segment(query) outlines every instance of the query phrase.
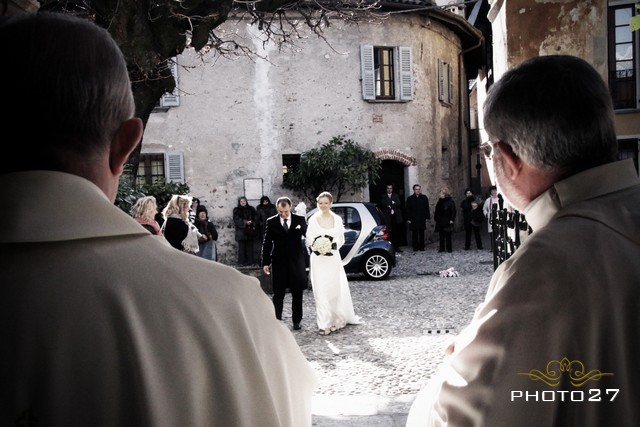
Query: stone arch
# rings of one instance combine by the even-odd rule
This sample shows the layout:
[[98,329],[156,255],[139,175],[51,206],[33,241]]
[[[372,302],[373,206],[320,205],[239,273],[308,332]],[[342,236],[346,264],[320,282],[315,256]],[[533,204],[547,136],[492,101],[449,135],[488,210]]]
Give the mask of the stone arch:
[[374,152],[375,157],[380,160],[393,160],[399,162],[405,166],[417,166],[417,159],[396,149],[386,149],[380,149]]

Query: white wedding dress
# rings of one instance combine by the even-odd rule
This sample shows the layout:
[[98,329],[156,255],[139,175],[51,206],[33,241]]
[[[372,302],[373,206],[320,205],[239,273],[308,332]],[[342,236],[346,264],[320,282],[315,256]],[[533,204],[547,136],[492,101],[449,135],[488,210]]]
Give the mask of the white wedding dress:
[[306,244],[311,247],[315,238],[319,236],[331,236],[337,245],[336,249],[332,250],[333,256],[317,255],[311,252],[310,265],[310,276],[316,307],[316,316],[319,329],[327,333],[343,328],[348,324],[359,324],[363,323],[360,317],[355,315],[347,277],[343,267],[339,249],[344,243],[344,227],[341,219],[338,215],[331,213],[334,219],[334,226],[330,228],[324,228],[319,224],[317,219],[322,213],[318,210],[309,220],[306,238]]

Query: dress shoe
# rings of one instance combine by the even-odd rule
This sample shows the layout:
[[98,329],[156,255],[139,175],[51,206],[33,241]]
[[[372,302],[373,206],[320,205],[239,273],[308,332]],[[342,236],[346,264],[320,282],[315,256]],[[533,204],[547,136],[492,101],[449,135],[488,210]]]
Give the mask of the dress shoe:
[[300,323],[294,323],[293,325],[293,329],[296,330],[300,330],[301,328],[301,327]]

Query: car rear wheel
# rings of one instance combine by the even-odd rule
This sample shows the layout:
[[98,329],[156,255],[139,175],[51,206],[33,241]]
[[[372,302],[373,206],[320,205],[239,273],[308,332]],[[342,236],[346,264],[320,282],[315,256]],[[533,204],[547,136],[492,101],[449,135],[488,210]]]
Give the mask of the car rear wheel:
[[389,276],[392,269],[390,256],[386,254],[377,252],[379,253],[372,253],[365,255],[362,266],[363,266],[363,272],[366,277],[372,280],[382,280]]

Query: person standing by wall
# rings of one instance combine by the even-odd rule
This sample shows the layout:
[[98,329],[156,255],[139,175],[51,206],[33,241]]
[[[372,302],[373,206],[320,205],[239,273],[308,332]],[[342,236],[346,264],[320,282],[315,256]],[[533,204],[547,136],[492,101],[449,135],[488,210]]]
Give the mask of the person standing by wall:
[[291,213],[291,200],[287,197],[279,197],[276,203],[278,214],[267,220],[262,249],[262,260],[263,272],[268,275],[272,275],[273,293],[272,301],[274,305],[276,318],[282,320],[283,303],[286,289],[290,290],[292,298],[292,314],[293,330],[300,330],[303,316],[303,291],[309,287],[305,265],[305,253],[301,243],[307,229],[306,218]]
[[259,204],[256,209],[257,213],[257,224],[259,232],[260,242],[262,242],[264,235],[266,227],[266,223],[267,219],[277,214],[277,210],[275,205],[271,202],[269,196],[262,196],[260,200]]
[[445,250],[450,253],[452,252],[452,234],[456,217],[456,207],[449,190],[447,187],[443,187],[439,192],[439,199],[436,205],[434,215],[435,227],[435,231],[439,233],[439,248],[438,252],[444,252]]
[[431,219],[429,203],[428,197],[421,193],[421,186],[418,184],[414,184],[413,188],[414,194],[408,197],[406,203],[406,210],[407,222],[412,233],[412,246],[414,251],[425,251],[425,239],[426,221]]
[[[196,227],[189,221],[189,214],[192,201],[190,196],[184,195],[173,195],[163,211],[164,222],[161,229],[166,239],[173,247],[182,251],[195,254],[199,251],[198,244],[199,232],[191,230]],[[191,232],[196,235],[195,239],[190,243],[187,238]]]
[[201,203],[199,198],[195,197],[192,197],[192,199],[188,215],[188,218],[189,222],[194,223],[197,216],[197,210]]
[[237,261],[239,265],[244,266],[252,265],[255,263],[254,258],[254,242],[258,236],[257,222],[257,213],[255,208],[248,203],[246,197],[242,196],[238,198],[238,204],[233,210],[233,219],[235,226],[235,239],[238,245],[238,256]]
[[398,225],[403,222],[403,219],[401,209],[401,202],[398,194],[393,191],[393,184],[386,184],[386,192],[381,197],[381,199],[378,205],[385,217],[385,223],[390,232],[392,243],[396,252],[402,252],[399,246],[399,244],[401,237],[399,234],[399,229]]
[[154,196],[145,196],[138,199],[132,207],[131,213],[134,219],[152,234],[157,235],[162,235],[161,227],[155,219],[158,212],[156,200]]
[[199,249],[198,256],[209,260],[216,261],[217,259],[217,253],[216,242],[218,238],[218,233],[215,226],[208,216],[208,212],[205,206],[199,205],[197,208],[196,217],[194,224],[201,235],[199,239]]
[[464,249],[469,251],[471,243],[471,237],[473,232],[473,228],[471,223],[472,203],[475,202],[475,198],[471,190],[472,189],[465,189],[465,197],[462,202],[460,206],[463,214],[463,221],[465,232],[465,245]]
[[490,188],[490,194],[484,202],[483,207],[483,211],[484,215],[487,220],[487,226],[490,240],[491,244],[491,251],[493,251],[495,243],[493,234],[492,213],[494,206],[497,210],[499,207],[499,200],[496,186],[492,185]]
[[254,279],[229,267],[175,250],[114,205],[121,175],[129,157],[143,139],[143,121],[134,117],[135,105],[125,59],[109,32],[91,22],[68,14],[39,12],[0,19],[0,52],[7,66],[0,67],[0,80],[7,83],[2,92],[13,101],[2,114],[6,131],[19,131],[22,143],[12,145],[13,155],[0,157],[0,184],[6,195],[0,210],[0,341],[0,425],[85,426],[311,426],[311,397],[317,378],[291,334],[273,318],[272,304]]
[[489,90],[484,106],[484,122],[489,141],[485,150],[493,164],[498,186],[509,205],[524,213],[533,232],[494,272],[484,302],[476,310],[470,325],[458,334],[440,371],[413,404],[407,422],[408,427],[434,425],[514,426],[519,425],[598,427],[602,426],[635,427],[640,424],[640,381],[640,333],[640,285],[640,181],[633,159],[617,160],[618,148],[610,90],[598,71],[583,59],[565,55],[551,55],[531,58],[505,73]]
[[481,227],[486,219],[485,220],[484,214],[481,207],[478,202],[474,200],[471,203],[470,224],[475,238],[477,249],[483,249],[483,245],[481,235]]

